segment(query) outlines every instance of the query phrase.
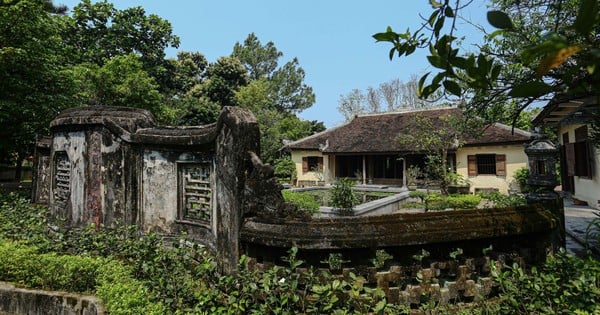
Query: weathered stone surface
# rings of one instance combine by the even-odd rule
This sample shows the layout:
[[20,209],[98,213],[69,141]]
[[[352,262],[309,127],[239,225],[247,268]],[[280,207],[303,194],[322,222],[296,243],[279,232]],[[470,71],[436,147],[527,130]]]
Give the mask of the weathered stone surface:
[[48,143],[47,161],[40,160],[38,179],[40,186],[35,200],[43,201],[46,195],[53,213],[64,218],[73,226],[88,225],[138,224],[144,232],[154,232],[167,236],[186,235],[216,251],[223,263],[221,268],[227,273],[235,271],[239,257],[239,232],[244,213],[262,214],[265,218],[279,212],[285,204],[280,192],[281,188],[274,178],[270,166],[262,164],[255,152],[259,152],[259,131],[255,116],[244,108],[225,107],[217,123],[204,126],[180,127],[155,127],[156,121],[148,111],[131,108],[97,106],[68,109],[54,119],[50,126],[54,136]]
[[53,314],[76,315],[101,315],[105,314],[104,306],[98,298],[76,294],[63,292],[37,290],[17,288],[11,284],[0,282],[0,310],[14,314],[42,315]]
[[549,231],[557,227],[557,221],[551,213],[537,206],[528,207],[419,213],[410,214],[402,213],[372,217],[346,217],[322,219],[314,219],[310,221],[290,220],[281,223],[265,222],[254,219],[247,220],[242,229],[242,238],[245,242],[286,248],[293,246],[306,249],[373,248],[388,246],[417,245],[464,240],[482,239]]
[[215,211],[217,246],[217,252],[223,273],[237,272],[237,263],[240,256],[239,248],[240,230],[244,211],[243,207],[245,198],[245,179],[250,157],[250,152],[259,152],[260,148],[259,139],[259,131],[256,119],[250,111],[235,107],[225,107],[217,123],[218,135],[216,139],[216,151],[215,158],[217,167],[215,183],[215,190],[217,202]]

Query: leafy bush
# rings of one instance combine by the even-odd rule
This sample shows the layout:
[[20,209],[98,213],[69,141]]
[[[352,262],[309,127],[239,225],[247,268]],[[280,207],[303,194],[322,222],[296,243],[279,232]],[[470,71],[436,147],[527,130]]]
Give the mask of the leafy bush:
[[[428,193],[424,191],[414,191],[409,193],[410,198],[418,198],[421,202],[426,211],[429,210],[443,210],[448,208],[459,209],[472,209],[477,207],[481,200],[481,197],[476,195],[463,195],[461,194],[457,195],[443,196],[437,193]],[[414,206],[414,204],[407,204],[404,206]]]
[[49,215],[49,211],[47,207],[33,205],[26,199],[14,193],[4,195],[0,195],[0,238],[7,239],[17,240],[40,246],[43,244],[47,244],[48,240],[47,234],[48,230],[47,224],[48,224],[47,216]]
[[526,193],[530,191],[530,187],[526,182],[529,177],[529,170],[527,167],[523,167],[518,169],[514,172],[513,176],[515,179],[519,184],[520,189],[522,193]]
[[297,175],[296,166],[290,157],[285,157],[276,160],[274,164],[274,175],[280,179],[288,179],[295,178]]
[[500,285],[502,302],[500,304],[502,314],[600,314],[600,304],[597,300],[600,296],[600,261],[590,258],[586,260],[574,257],[563,252],[548,258],[547,262],[539,268],[534,267],[528,272],[515,265],[505,270],[498,270],[494,268],[493,272],[496,282]]
[[287,190],[282,190],[282,194],[285,200],[286,201],[291,203],[297,205],[299,209],[305,210],[313,214],[319,212],[319,204],[312,195],[307,194],[299,192]]
[[451,195],[444,198],[448,206],[454,209],[473,209],[477,207],[482,200],[481,196],[477,195]]
[[108,311],[112,314],[164,314],[166,309],[160,302],[156,303],[151,301],[151,296],[143,283],[133,278],[129,270],[118,262],[105,258],[82,256],[58,255],[54,253],[39,254],[37,248],[9,241],[0,241],[0,274],[3,280],[17,283],[28,287],[90,294],[95,293],[102,299]]
[[342,215],[348,215],[352,214],[354,206],[358,204],[358,199],[353,189],[352,189],[355,184],[355,182],[345,178],[337,180],[333,186],[330,191],[331,197],[331,204],[336,212]]
[[506,195],[498,192],[492,193],[485,193],[477,194],[487,201],[486,202],[485,206],[489,208],[495,207],[499,208],[506,207],[513,207],[522,206],[527,204],[526,200],[524,196],[520,194],[512,194]]

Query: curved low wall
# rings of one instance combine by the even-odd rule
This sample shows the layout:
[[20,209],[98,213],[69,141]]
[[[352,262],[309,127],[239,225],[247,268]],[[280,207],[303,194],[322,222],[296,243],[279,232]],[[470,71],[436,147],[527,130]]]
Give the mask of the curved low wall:
[[105,312],[103,305],[99,299],[95,297],[64,292],[17,288],[13,285],[9,283],[0,282],[0,313],[3,311],[12,314],[44,315],[51,314],[86,315],[103,315]]
[[559,218],[539,205],[517,208],[484,209],[419,213],[401,213],[377,216],[322,218],[306,221],[290,220],[283,222],[262,222],[255,219],[249,219],[244,223],[241,233],[241,242],[269,247],[289,248],[296,245],[299,249],[318,250],[330,250],[356,248],[374,248],[404,246],[504,237],[546,232],[550,233],[559,227]]

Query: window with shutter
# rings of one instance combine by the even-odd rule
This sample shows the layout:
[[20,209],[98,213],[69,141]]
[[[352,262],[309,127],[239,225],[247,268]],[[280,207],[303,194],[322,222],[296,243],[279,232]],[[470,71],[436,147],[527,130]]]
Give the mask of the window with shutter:
[[477,159],[475,155],[468,155],[468,175],[471,176],[476,176],[478,175],[477,170]]
[[302,160],[302,172],[304,173],[309,171],[308,161],[308,157],[303,157]]
[[575,143],[566,143],[565,146],[566,161],[567,167],[567,175],[570,176],[575,176],[575,166],[576,162],[575,155]]
[[593,158],[592,149],[589,142],[588,137],[588,131],[587,126],[583,126],[576,129],[575,130],[574,159],[574,172],[576,176],[591,178],[592,176],[592,168]]
[[497,165],[496,160],[496,155],[494,154],[478,154],[477,156],[476,154],[477,166],[477,174],[480,175],[495,175],[497,174],[496,165]]
[[500,155],[496,155],[495,159],[496,163],[496,175],[499,176],[506,176],[506,155],[502,155],[498,154]]
[[303,157],[303,162],[302,160],[303,166],[303,173],[307,172],[322,171],[323,169],[323,157],[313,156],[309,156],[307,157]]

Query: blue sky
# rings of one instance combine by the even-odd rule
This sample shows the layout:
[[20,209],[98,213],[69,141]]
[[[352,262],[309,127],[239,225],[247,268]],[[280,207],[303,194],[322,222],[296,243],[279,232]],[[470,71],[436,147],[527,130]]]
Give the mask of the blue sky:
[[[263,44],[271,40],[283,54],[280,65],[296,56],[306,73],[305,82],[312,87],[316,95],[316,101],[313,106],[299,114],[300,118],[323,121],[330,128],[343,122],[343,116],[336,110],[340,96],[356,88],[363,90],[370,86],[376,87],[382,83],[396,78],[407,82],[412,74],[420,74],[430,71],[424,53],[416,53],[407,58],[388,60],[388,52],[391,46],[384,43],[375,43],[372,34],[384,31],[389,24],[395,31],[402,31],[409,27],[414,31],[421,22],[420,14],[428,16],[431,12],[428,0],[375,0],[365,1],[345,0],[306,0],[302,1],[258,0],[252,1],[230,0],[209,1],[201,0],[179,0],[175,1],[157,0],[121,0],[112,2],[119,9],[135,6],[143,6],[147,13],[153,13],[171,22],[175,34],[181,37],[180,48],[167,50],[167,56],[174,57],[178,51],[197,51],[203,53],[211,63],[219,57],[231,54],[234,44],[242,41],[253,31]],[[475,0],[463,14],[465,18],[484,25],[486,8],[484,2]],[[465,48],[470,48],[469,43],[480,41],[483,35],[464,22],[460,21],[456,24],[467,37]],[[80,1],[54,0],[58,4],[66,4],[70,9]]]

